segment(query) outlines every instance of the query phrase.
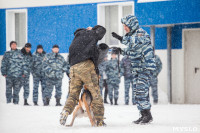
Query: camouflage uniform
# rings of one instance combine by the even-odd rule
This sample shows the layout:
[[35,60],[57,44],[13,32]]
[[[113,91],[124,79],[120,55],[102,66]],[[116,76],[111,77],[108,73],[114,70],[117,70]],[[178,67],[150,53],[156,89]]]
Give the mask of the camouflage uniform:
[[[22,75],[24,75],[23,66],[24,68],[23,60],[23,56],[20,51],[21,50],[10,50],[5,53],[2,60],[1,71],[2,75],[5,76],[6,76],[6,93],[7,103],[10,103],[13,97],[13,103],[18,104],[19,100],[19,94],[22,83]],[[13,91],[12,93],[12,89],[13,87]]]
[[111,102],[112,105],[113,95],[113,91],[114,93],[114,99],[117,101],[118,100],[119,90],[120,76],[118,64],[118,59],[113,59],[109,60],[106,66],[106,71],[107,79],[108,83],[107,81],[108,86],[109,98]]
[[65,104],[64,109],[65,110],[70,114],[72,113],[75,107],[78,103],[79,99],[79,95],[84,84],[90,92],[93,98],[92,103],[92,108],[94,115],[94,116],[97,121],[103,119],[104,111],[103,101],[101,96],[100,93],[99,85],[98,81],[98,77],[95,71],[95,67],[92,61],[90,60],[86,60],[72,66],[71,65],[70,72],[70,91],[69,96]]
[[125,104],[128,104],[129,102],[129,93],[130,85],[131,83],[132,91],[132,104],[135,104],[134,88],[133,81],[133,76],[131,72],[132,67],[131,65],[131,61],[129,57],[127,56],[125,56],[122,60],[120,65],[121,71],[121,76],[124,76],[125,94]]
[[135,97],[138,109],[141,111],[146,110],[150,110],[151,106],[150,102],[149,101],[149,92],[150,82],[149,84],[150,77],[150,73],[156,69],[156,67],[154,55],[153,48],[151,44],[150,36],[141,28],[139,28],[139,24],[137,18],[134,16],[130,15],[126,16],[128,17],[122,18],[122,23],[128,26],[129,27],[131,31],[124,36],[123,37],[121,43],[127,45],[125,46],[129,46],[121,52],[123,53],[121,54],[128,55],[131,60],[132,72],[134,76],[133,78],[134,88],[136,88]]
[[24,90],[24,99],[28,99],[29,95],[30,88],[29,85],[30,74],[32,67],[32,55],[30,54],[25,54],[24,56],[23,54],[24,60],[24,71],[25,73],[24,74],[25,76],[22,81],[22,85]]
[[33,79],[33,102],[36,102],[37,104],[38,100],[38,92],[39,82],[41,82],[41,86],[42,90],[41,89],[42,94],[42,98],[44,103],[44,98],[45,82],[45,76],[43,71],[42,70],[42,64],[46,53],[44,52],[40,54],[41,53],[35,52],[33,55],[32,71]]
[[63,73],[67,71],[67,62],[63,59],[65,58],[58,53],[58,54],[52,52],[46,55],[43,64],[43,69],[45,73],[46,84],[45,92],[44,97],[45,95],[45,100],[47,99],[51,99],[53,89],[54,85],[56,90],[55,98],[57,99],[61,99],[62,92],[61,87],[62,85]]
[[162,69],[162,63],[158,55],[155,55],[156,69],[156,70],[151,72],[153,73],[150,75],[152,75],[150,81],[150,85],[152,89],[152,94],[154,103],[157,103],[158,101],[158,89],[157,91],[158,78],[157,77],[160,72]]
[[101,64],[100,63],[98,67],[99,69],[100,80],[99,83],[101,94],[102,96],[102,93],[104,85],[104,80],[108,79],[107,78],[105,74],[106,64],[107,66],[107,61],[103,61]]

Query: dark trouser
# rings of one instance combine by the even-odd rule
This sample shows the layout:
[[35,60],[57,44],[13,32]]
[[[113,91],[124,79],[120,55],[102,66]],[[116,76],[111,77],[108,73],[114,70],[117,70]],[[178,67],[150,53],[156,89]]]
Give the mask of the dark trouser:
[[[15,100],[15,102],[13,103],[18,104],[19,100],[19,94],[22,84],[22,78],[10,77],[6,77],[6,93],[7,103],[11,103],[12,97],[14,102]],[[12,93],[12,89],[13,87],[13,91]]]
[[104,101],[107,101],[108,90],[107,83],[106,79],[104,79],[104,85],[105,89],[104,94]]
[[57,99],[61,99],[62,91],[61,89],[62,85],[62,79],[54,79],[46,78],[46,83],[45,84],[46,86],[45,91],[45,95],[44,93],[45,97],[46,98],[51,99],[52,93],[54,86],[55,86],[56,93],[55,94],[55,98]]
[[145,72],[139,72],[141,73],[137,73],[133,78],[134,82],[133,80],[135,91],[135,97],[138,110],[142,111],[143,110],[150,109],[151,107],[151,105],[149,99],[149,89],[150,85],[149,80],[150,80],[149,76],[150,77],[149,73]]
[[158,78],[156,76],[152,76],[150,80],[150,85],[152,89],[152,93],[153,99],[154,101],[158,101],[158,87],[157,86],[158,82]]
[[45,79],[41,77],[33,77],[33,102],[38,102],[38,94],[39,82],[41,82],[41,86],[42,90],[41,88],[43,103],[44,101],[44,97],[45,99],[44,94],[45,92],[44,91],[46,86],[45,85]]
[[27,76],[22,79],[22,85],[24,90],[23,97],[24,95],[24,99],[28,99],[30,91],[29,82],[30,76]]
[[130,86],[131,84],[132,92],[132,104],[135,104],[134,88],[133,81],[133,77],[132,76],[130,77],[124,77],[125,91],[125,104],[128,104],[129,102],[129,94]]

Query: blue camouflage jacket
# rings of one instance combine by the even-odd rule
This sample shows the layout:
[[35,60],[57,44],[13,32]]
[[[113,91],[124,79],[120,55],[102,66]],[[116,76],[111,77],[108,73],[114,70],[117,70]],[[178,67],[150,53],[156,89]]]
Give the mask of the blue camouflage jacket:
[[27,53],[26,54],[25,48],[22,48],[21,52],[23,56],[24,60],[23,59],[24,63],[23,61],[24,65],[24,73],[25,77],[31,76],[30,75],[32,67],[32,56],[31,52]]
[[62,79],[63,77],[63,73],[66,72],[67,72],[67,62],[63,59],[65,58],[58,53],[59,54],[52,53],[48,53],[50,54],[46,54],[45,59],[44,57],[43,68],[45,75],[45,77],[53,79]]
[[118,65],[118,60],[116,59],[112,59],[108,61],[106,65],[105,71],[107,76],[107,81],[109,82],[113,82],[113,81],[117,83],[120,83],[120,75]]
[[44,58],[46,53],[43,51],[43,53],[39,54],[41,53],[36,52],[33,54],[33,58],[32,69],[32,73],[33,77],[44,77],[44,73],[42,69],[42,66]]
[[130,58],[128,56],[124,56],[121,61],[120,65],[121,71],[120,72],[121,76],[123,76],[127,77],[127,78],[132,76],[131,69],[132,69],[131,62]]
[[12,50],[5,52],[5,53],[2,60],[1,67],[1,71],[2,75],[6,75],[8,77],[22,77],[22,74],[23,76],[25,72],[24,71],[24,65],[23,56],[20,50],[16,49],[18,50]]
[[129,15],[124,18],[122,18],[122,23],[128,26],[131,30],[131,31],[124,36],[121,42],[123,44],[129,47],[125,48],[127,49],[123,49],[122,54],[124,55],[128,55],[131,60],[132,72],[133,74],[146,71],[154,71],[156,68],[155,60],[154,56],[153,47],[151,44],[150,35],[149,37],[148,33],[141,28],[139,28],[139,24],[137,19],[136,17],[132,15]]

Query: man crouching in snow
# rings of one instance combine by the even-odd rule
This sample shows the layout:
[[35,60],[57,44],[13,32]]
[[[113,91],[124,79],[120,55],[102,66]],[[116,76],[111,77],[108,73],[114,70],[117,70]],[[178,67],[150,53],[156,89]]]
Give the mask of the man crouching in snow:
[[154,57],[153,46],[151,45],[151,41],[149,36],[146,31],[142,30],[144,29],[139,28],[139,24],[137,19],[134,15],[129,15],[124,18],[123,17],[121,21],[127,34],[124,37],[120,36],[113,32],[112,35],[114,37],[121,41],[121,43],[128,46],[126,49],[122,50],[122,54],[127,55],[130,57],[131,61],[131,65],[133,77],[133,82],[135,90],[135,98],[137,105],[137,107],[141,114],[141,117],[137,120],[132,123],[139,124],[145,124],[151,122],[153,119],[150,112],[151,106],[149,99],[149,89],[150,85],[149,83],[150,77],[150,73],[156,69],[155,59]]
[[72,113],[79,100],[79,95],[84,84],[90,92],[93,98],[92,105],[92,110],[94,114],[94,118],[95,118],[97,122],[96,125],[99,126],[104,126],[106,125],[103,120],[104,116],[104,109],[103,100],[100,93],[98,77],[98,66],[99,64],[103,59],[102,53],[108,53],[102,50],[103,49],[107,49],[106,51],[108,51],[108,47],[106,44],[100,44],[98,47],[97,42],[102,39],[106,32],[106,29],[103,27],[98,25],[94,27],[89,27],[86,29],[80,29],[76,30],[74,34],[75,36],[69,48],[69,62],[71,67],[70,68],[70,89],[69,96],[66,102],[62,112],[61,114],[60,123],[61,125],[65,125],[67,117]]

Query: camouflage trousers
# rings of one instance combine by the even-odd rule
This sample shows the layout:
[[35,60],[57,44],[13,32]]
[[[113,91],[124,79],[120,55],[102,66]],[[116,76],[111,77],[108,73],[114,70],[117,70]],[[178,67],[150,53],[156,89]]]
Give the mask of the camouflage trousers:
[[12,98],[13,98],[13,102],[16,104],[18,104],[19,100],[19,94],[22,84],[21,82],[22,78],[10,77],[6,77],[6,93],[7,103],[11,103]]
[[70,87],[69,96],[65,104],[64,109],[65,110],[71,114],[78,103],[81,90],[83,87],[83,85],[86,85],[87,88],[90,92],[93,98],[92,103],[92,108],[94,115],[94,116],[97,121],[102,120],[103,120],[104,114],[104,109],[103,100],[101,96],[99,87],[98,76],[96,73],[94,65],[92,61],[91,60],[87,60],[80,63],[71,66],[70,71]]
[[116,80],[112,80],[110,81],[109,81],[107,85],[108,85],[108,87],[109,99],[112,100],[113,98],[113,92],[114,94],[114,99],[118,99],[119,93],[119,83],[117,82],[114,81]]
[[24,95],[24,99],[28,99],[30,91],[29,93],[30,90],[29,83],[30,76],[25,76],[27,77],[22,78],[22,86],[24,90],[23,97]]
[[157,83],[158,85],[158,80],[157,76],[151,76],[150,81],[150,86],[152,90],[151,89],[153,98],[154,101],[158,101],[158,90]]
[[33,102],[38,102],[38,91],[40,81],[41,83],[41,88],[43,103],[44,101],[44,97],[45,99],[44,95],[45,85],[45,79],[42,77],[33,77]]
[[149,79],[150,75],[150,72],[146,71],[138,73],[135,75],[134,74],[133,80],[135,93],[133,94],[135,94],[135,98],[138,110],[143,110],[152,108],[151,107],[151,105],[149,99],[149,93],[150,81],[149,83],[150,77]]
[[134,88],[135,90],[133,82],[133,77],[132,76],[130,77],[124,77],[125,92],[125,104],[128,104],[129,102],[129,94],[130,86],[131,84],[132,92],[132,104],[133,104],[137,103],[135,101]]
[[45,81],[46,79],[45,86],[46,87],[44,91],[45,93],[44,94],[45,100],[46,98],[51,99],[52,93],[54,87],[55,85],[55,92],[56,90],[55,97],[57,99],[61,99],[62,91],[61,89],[62,85],[62,79],[54,79],[46,78]]

